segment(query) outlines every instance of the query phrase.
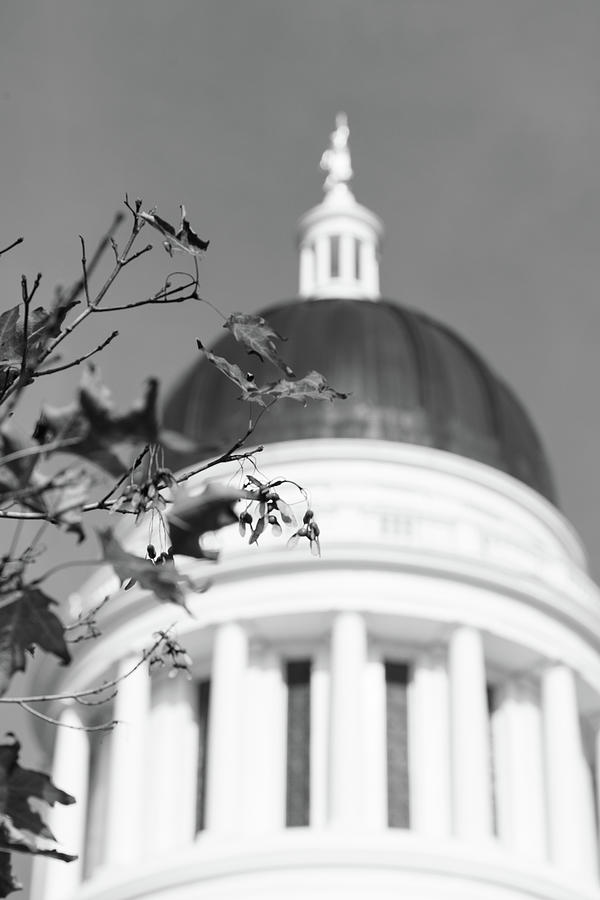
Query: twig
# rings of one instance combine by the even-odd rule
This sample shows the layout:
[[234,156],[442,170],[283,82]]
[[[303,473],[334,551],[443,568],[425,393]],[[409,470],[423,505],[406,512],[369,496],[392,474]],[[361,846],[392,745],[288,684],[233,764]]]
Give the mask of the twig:
[[58,564],[49,569],[49,570],[31,582],[32,587],[40,584],[48,578],[60,571],[64,569],[82,566],[101,565],[107,560],[101,559],[93,559],[91,560],[75,560]]
[[240,454],[236,454],[236,450],[240,449],[255,429],[263,414],[272,407],[277,400],[277,397],[261,410],[255,420],[250,419],[248,427],[244,435],[237,440],[230,448],[219,456],[199,467],[195,468],[176,479],[177,483],[180,484],[197,474],[220,464],[241,459],[250,459],[254,454],[263,450],[263,446],[260,445],[252,450]]
[[114,720],[94,726],[80,725],[71,724],[54,718],[35,709],[24,701],[19,701],[17,705],[27,712],[44,721],[57,726],[88,732],[111,731],[120,721]]
[[153,249],[153,245],[149,244],[131,256],[127,258],[122,260],[122,265],[124,267],[146,253]]
[[70,700],[77,701],[82,698],[92,697],[115,687],[122,681],[134,673],[139,667],[145,663],[165,640],[173,625],[160,634],[161,635],[148,650],[144,650],[139,660],[131,668],[121,675],[98,686],[75,692],[18,697],[0,697],[0,704],[15,704],[41,702],[48,702]]
[[82,251],[82,259],[81,259],[83,275],[83,284],[86,301],[86,304],[89,308],[90,304],[90,301],[88,285],[87,264],[85,242],[83,236],[79,235]]
[[24,241],[24,239],[21,235],[21,237],[17,238],[13,243],[4,248],[0,250],[0,256],[14,248],[16,246],[20,244]]
[[[124,214],[120,211],[115,214],[113,221],[105,234],[101,239],[98,244],[91,259],[86,265],[88,279],[92,275],[104,253],[110,241],[113,240],[113,234],[124,219]],[[76,300],[84,287],[83,277],[75,283],[68,294],[68,301],[72,302]]]
[[[151,304],[159,304],[180,303],[192,299],[201,300],[196,293],[196,285],[194,281],[180,286],[171,287],[168,284],[149,298],[120,306],[96,308],[92,312],[97,313],[117,312]],[[194,286],[194,292],[181,296],[172,296],[188,290]]]
[[98,502],[102,504],[106,503],[114,492],[133,474],[149,451],[151,446],[148,443],[143,449],[135,460],[133,464],[126,473],[124,473],[103,498]]
[[21,279],[22,301],[24,306],[23,337],[23,347],[19,381],[22,379],[26,369],[29,334],[29,314],[30,298],[28,290],[28,286],[26,276],[22,274]]
[[119,331],[114,331],[97,347],[75,360],[60,366],[34,373],[32,377],[37,378],[47,375],[52,375],[70,368],[77,366],[94,355],[101,351],[107,346],[119,335]]

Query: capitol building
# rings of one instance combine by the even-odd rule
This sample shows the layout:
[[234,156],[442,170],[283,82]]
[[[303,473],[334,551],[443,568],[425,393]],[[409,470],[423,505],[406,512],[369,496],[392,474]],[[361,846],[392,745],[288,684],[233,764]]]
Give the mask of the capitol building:
[[[262,479],[290,478],[306,488],[321,529],[322,558],[311,556],[307,541],[289,548],[285,536],[262,535],[258,548],[241,540],[235,525],[214,536],[222,556],[217,565],[180,557],[182,572],[213,576],[210,591],[187,597],[192,617],[135,587],[105,606],[101,638],[81,644],[69,669],[40,668],[37,685],[56,692],[81,690],[132,669],[155,632],[177,622],[176,635],[194,660],[192,679],[141,666],[121,684],[110,708],[63,704],[52,711],[66,725],[89,725],[113,717],[122,723],[109,733],[59,727],[47,751],[56,784],[77,797],[76,806],[52,810],[52,828],[61,843],[80,852],[77,862],[35,861],[33,900],[486,900],[600,900],[597,779],[600,753],[600,592],[588,575],[582,542],[558,506],[547,456],[531,418],[507,383],[450,327],[380,294],[383,222],[354,198],[347,120],[340,114],[321,164],[326,174],[323,200],[298,220],[299,287],[297,296],[260,312],[287,341],[282,352],[298,377],[314,368],[349,399],[303,405],[284,399],[261,417],[250,440],[265,447],[256,459]],[[247,429],[249,410],[233,384],[198,354],[199,360],[181,376],[166,405],[167,425],[200,442],[223,448]],[[211,349],[255,374],[259,383],[277,376],[268,363],[258,363],[224,332]],[[116,584],[105,568],[83,586],[74,602],[92,609]],[[189,482],[194,492],[217,479],[241,483],[238,466],[198,474]],[[119,532],[128,546],[142,555],[147,539],[143,528]],[[181,469],[200,461],[183,457],[170,463]]]

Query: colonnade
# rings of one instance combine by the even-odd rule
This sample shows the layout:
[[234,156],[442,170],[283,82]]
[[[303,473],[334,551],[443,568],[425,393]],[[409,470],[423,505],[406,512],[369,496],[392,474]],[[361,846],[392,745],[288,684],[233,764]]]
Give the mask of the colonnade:
[[[447,645],[419,649],[412,659],[408,704],[408,744],[411,829],[425,836],[483,843],[497,837],[508,851],[588,880],[596,877],[598,854],[592,776],[582,743],[575,673],[564,664],[548,662],[535,677],[507,674],[496,683],[494,713],[489,712],[483,635],[476,628],[459,625],[450,633]],[[194,804],[198,737],[196,684],[181,677],[153,682],[142,665],[120,683],[113,714],[120,723],[111,736],[107,795],[105,865],[130,864],[148,854],[191,843],[195,828]],[[274,647],[254,640],[241,622],[227,622],[216,628],[211,663],[205,822],[206,835],[222,840],[236,834],[274,832],[285,827],[285,687],[280,656]],[[344,611],[334,616],[330,632],[314,655],[311,679],[310,826],[353,831],[383,829],[387,824],[386,759],[385,648],[370,639],[367,620],[360,612]],[[52,826],[62,843],[84,847],[89,757],[88,736],[75,706],[64,709],[55,747],[54,778],[59,785],[78,796],[75,809],[54,809]],[[47,867],[44,900],[66,900],[81,880],[81,864]],[[123,658],[119,671],[130,671],[136,658]]]

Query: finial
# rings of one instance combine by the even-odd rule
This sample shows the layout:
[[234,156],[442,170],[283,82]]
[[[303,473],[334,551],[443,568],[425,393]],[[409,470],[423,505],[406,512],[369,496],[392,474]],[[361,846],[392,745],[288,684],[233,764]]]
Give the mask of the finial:
[[320,168],[328,173],[324,185],[324,190],[328,192],[340,184],[347,184],[353,176],[350,153],[348,145],[349,130],[347,117],[345,113],[341,112],[336,115],[336,129],[330,134],[330,147],[321,155]]

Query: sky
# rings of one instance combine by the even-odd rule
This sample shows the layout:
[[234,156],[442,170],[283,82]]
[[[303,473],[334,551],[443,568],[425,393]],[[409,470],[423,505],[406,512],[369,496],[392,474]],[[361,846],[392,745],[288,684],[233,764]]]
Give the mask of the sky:
[[[39,300],[50,300],[56,284],[70,283],[79,273],[80,233],[92,247],[128,193],[173,220],[184,202],[196,231],[212,242],[201,268],[202,295],[224,311],[254,311],[296,293],[295,221],[321,198],[319,160],[339,109],[348,113],[356,198],[381,216],[387,228],[381,269],[384,294],[440,319],[469,340],[516,391],[532,415],[549,454],[562,508],[585,542],[593,572],[600,573],[599,395],[600,277],[600,6],[596,0],[331,0],[101,0],[4,0],[0,6],[0,248],[22,234],[26,242],[0,261],[1,310],[19,302],[21,273],[44,273]],[[102,357],[102,372],[122,404],[134,400],[146,375],[159,376],[165,394],[197,352],[194,339],[211,340],[221,321],[205,304],[123,313],[118,324],[101,315],[72,347],[83,353],[116,327],[121,334]],[[144,298],[163,281],[170,263],[159,243],[114,290],[115,304]],[[66,402],[77,378],[67,374],[41,386],[34,401]]]

